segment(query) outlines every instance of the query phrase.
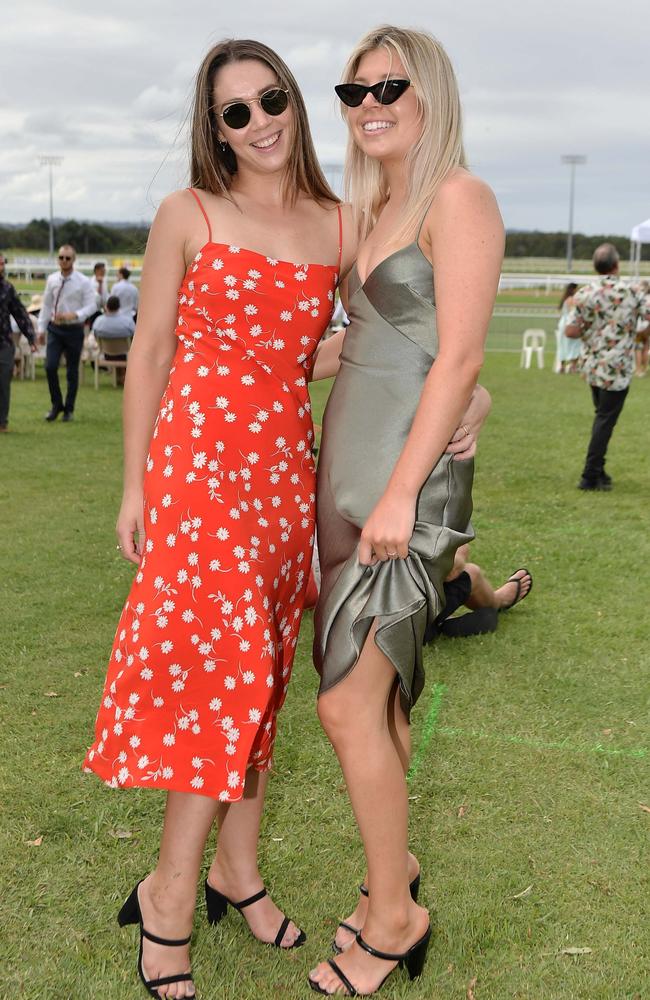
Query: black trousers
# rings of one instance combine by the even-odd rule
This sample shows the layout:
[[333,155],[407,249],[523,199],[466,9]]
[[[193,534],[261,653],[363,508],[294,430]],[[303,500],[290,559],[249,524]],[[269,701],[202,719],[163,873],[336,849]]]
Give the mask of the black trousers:
[[619,416],[622,410],[629,388],[617,391],[591,386],[592,397],[595,410],[595,414],[592,431],[582,478],[595,483],[604,472],[605,460],[608,444]]
[[[45,366],[52,406],[53,409],[73,413],[78,388],[79,364],[84,342],[84,331],[83,324],[62,326],[50,323],[48,329]],[[59,382],[58,371],[61,355],[65,355],[66,367],[67,391],[64,404]]]
[[9,343],[4,340],[0,342],[0,428],[7,425],[9,412],[11,383],[13,373],[15,350],[13,343]]

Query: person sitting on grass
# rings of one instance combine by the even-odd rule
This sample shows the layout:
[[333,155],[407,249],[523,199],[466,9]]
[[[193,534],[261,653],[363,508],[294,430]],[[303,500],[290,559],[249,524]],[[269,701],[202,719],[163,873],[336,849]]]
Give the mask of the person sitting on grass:
[[[444,582],[446,606],[425,635],[425,642],[430,642],[438,636],[443,635],[450,638],[463,637],[495,631],[498,624],[498,614],[513,607],[531,593],[533,582],[532,574],[525,568],[517,569],[500,588],[494,589],[479,565],[468,561],[469,545],[465,544],[456,551],[453,568]],[[450,617],[463,605],[470,609],[470,613],[454,618]]]

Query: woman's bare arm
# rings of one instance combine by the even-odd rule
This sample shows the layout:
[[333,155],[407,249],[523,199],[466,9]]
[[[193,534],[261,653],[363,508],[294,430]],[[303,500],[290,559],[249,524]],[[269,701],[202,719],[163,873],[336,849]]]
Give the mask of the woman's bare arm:
[[[338,290],[341,301],[347,314],[348,311],[348,279],[349,273],[355,261],[358,245],[358,235],[354,223],[351,206],[343,203],[342,208],[343,234],[343,250]],[[320,342],[315,352],[315,361],[311,377],[311,382],[333,377],[338,373],[340,365],[340,356],[346,331],[345,329]]]
[[143,265],[139,311],[133,343],[129,356],[123,403],[124,469],[124,493],[116,529],[123,556],[137,564],[143,551],[143,483],[147,453],[161,398],[166,386],[176,346],[175,331],[178,307],[178,290],[185,272],[185,246],[187,219],[184,191],[168,197],[161,205],[151,228]]
[[359,547],[360,562],[370,564],[377,559],[389,558],[388,551],[406,557],[415,519],[415,508],[418,492],[446,448],[460,422],[475,387],[483,358],[484,345],[497,289],[504,245],[503,224],[492,192],[482,181],[460,172],[442,184],[424,228],[431,241],[435,282],[439,352],[426,380],[409,434],[383,495],[364,526]]
[[316,381],[336,376],[340,366],[340,358],[346,331],[342,329],[320,342],[316,352],[314,365],[310,381]]
[[461,417],[461,421],[446,449],[446,453],[452,454],[455,461],[462,461],[473,457],[476,453],[479,433],[491,409],[491,395],[483,386],[477,384],[473,392],[466,410]]

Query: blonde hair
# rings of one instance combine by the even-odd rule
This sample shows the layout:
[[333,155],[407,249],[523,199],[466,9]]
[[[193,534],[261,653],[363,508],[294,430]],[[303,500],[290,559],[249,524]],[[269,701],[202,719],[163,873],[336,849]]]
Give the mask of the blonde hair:
[[287,89],[289,102],[293,111],[293,126],[292,147],[285,173],[283,184],[285,198],[293,204],[301,192],[318,201],[339,201],[328,185],[316,156],[303,97],[294,76],[279,55],[262,43],[245,39],[226,39],[213,46],[206,55],[197,74],[191,117],[190,185],[218,195],[227,196],[238,168],[236,158],[229,145],[222,149],[217,136],[219,120],[214,111],[214,84],[216,75],[221,67],[238,61],[255,60],[264,64],[274,73],[280,86]]
[[[352,82],[364,55],[382,46],[400,59],[414,88],[418,110],[423,126],[421,136],[406,156],[408,175],[408,190],[402,227],[394,237],[401,242],[413,233],[424,216],[441,182],[454,168],[467,166],[462,139],[462,114],[457,82],[451,62],[441,44],[427,32],[384,25],[368,33],[354,49],[343,72],[342,83]],[[351,201],[362,240],[368,235],[389,195],[388,184],[380,162],[367,156],[349,134],[344,175],[345,199]],[[347,108],[342,104],[343,117],[347,120]]]

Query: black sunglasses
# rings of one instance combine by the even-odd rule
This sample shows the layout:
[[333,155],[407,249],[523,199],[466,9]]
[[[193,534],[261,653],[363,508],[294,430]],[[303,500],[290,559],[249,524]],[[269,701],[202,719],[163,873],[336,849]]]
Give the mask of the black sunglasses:
[[335,90],[342,103],[350,107],[357,107],[361,105],[367,94],[371,93],[377,102],[383,105],[393,104],[411,85],[410,80],[394,79],[388,79],[371,86],[352,83],[336,85]]
[[59,254],[58,257],[59,260],[68,261],[73,260],[72,256]]
[[249,124],[251,116],[250,105],[256,102],[260,104],[264,112],[271,116],[279,116],[285,111],[288,105],[288,90],[277,88],[271,88],[259,97],[247,102],[236,102],[227,106],[222,113],[217,114],[230,129],[240,129]]

